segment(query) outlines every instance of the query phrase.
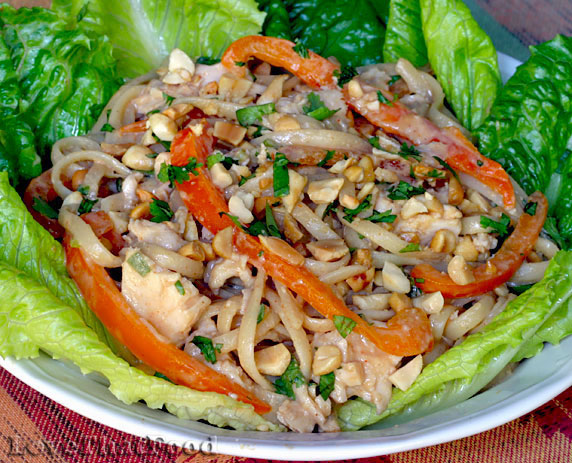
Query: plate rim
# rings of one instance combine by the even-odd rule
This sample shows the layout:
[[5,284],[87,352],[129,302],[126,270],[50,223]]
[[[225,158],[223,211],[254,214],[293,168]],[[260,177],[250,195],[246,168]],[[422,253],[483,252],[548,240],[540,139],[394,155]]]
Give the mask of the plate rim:
[[[382,435],[384,430],[376,430],[321,434],[312,434],[312,440],[295,441],[297,434],[289,434],[293,439],[258,439],[252,436],[277,436],[273,433],[230,431],[191,421],[179,420],[166,412],[149,410],[144,404],[126,406],[107,391],[111,400],[99,398],[90,393],[75,389],[58,378],[54,378],[41,368],[42,362],[61,362],[44,355],[35,359],[19,359],[0,357],[0,366],[38,392],[80,415],[120,431],[143,438],[148,437],[181,446],[190,442],[198,447],[200,442],[208,442],[214,435],[215,453],[244,457],[280,459],[279,450],[288,451],[288,457],[282,460],[319,461],[352,459],[392,454],[448,442],[480,433],[504,424],[526,414],[555,397],[572,385],[572,369],[565,375],[566,368],[560,368],[558,379],[550,377],[533,384],[502,400],[491,417],[488,406],[458,419],[453,433],[450,428],[452,421],[431,426],[421,431],[408,432],[403,435]],[[498,51],[499,65],[504,82],[521,62]],[[557,346],[546,345],[539,356],[550,356],[553,350],[572,346],[572,337]],[[351,438],[356,432],[364,438]],[[572,355],[566,362],[572,364]],[[336,440],[337,444],[332,446],[331,441]],[[85,381],[94,381],[86,376]],[[140,410],[148,410],[140,415]]]

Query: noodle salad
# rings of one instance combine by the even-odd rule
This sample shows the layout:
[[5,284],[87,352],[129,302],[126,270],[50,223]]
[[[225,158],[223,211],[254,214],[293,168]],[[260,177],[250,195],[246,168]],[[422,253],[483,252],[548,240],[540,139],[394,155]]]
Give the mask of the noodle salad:
[[444,92],[432,74],[404,59],[357,68],[343,67],[293,42],[272,37],[246,36],[229,45],[219,63],[202,64],[175,48],[163,67],[128,82],[113,95],[90,134],[57,140],[51,151],[52,167],[30,183],[23,198],[35,219],[64,243],[67,269],[87,302],[112,336],[132,354],[131,362],[144,371],[195,390],[223,394],[251,406],[268,421],[298,432],[340,431],[336,410],[357,399],[371,403],[379,416],[386,409],[395,391],[408,391],[425,368],[470,336],[481,331],[516,298],[523,286],[540,281],[559,247],[542,232],[549,207],[541,191],[527,196],[498,163],[478,153],[470,134],[444,105]]

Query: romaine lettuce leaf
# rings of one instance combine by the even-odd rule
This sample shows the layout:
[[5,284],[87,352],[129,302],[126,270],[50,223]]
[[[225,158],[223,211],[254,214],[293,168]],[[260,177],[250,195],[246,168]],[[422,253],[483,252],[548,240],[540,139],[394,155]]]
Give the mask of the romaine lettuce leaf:
[[174,0],[170,1],[146,0],[119,1],[113,0],[53,0],[52,8],[66,16],[69,22],[74,23],[78,14],[87,3],[87,10],[81,22],[89,23],[94,30],[109,37],[113,46],[113,56],[117,59],[119,74],[124,77],[134,77],[159,67],[165,58],[173,48],[180,48],[193,57],[204,56],[219,57],[230,43],[245,35],[260,33],[265,14],[257,9],[255,0]]
[[38,357],[40,349],[51,354],[55,359],[64,358],[76,364],[84,374],[97,372],[109,380],[111,392],[120,400],[128,404],[143,400],[152,408],[166,407],[171,413],[186,419],[204,419],[217,426],[227,426],[247,430],[280,430],[280,426],[270,423],[254,412],[253,407],[217,393],[195,391],[186,387],[175,385],[163,379],[145,374],[114,355],[108,347],[98,339],[95,333],[86,326],[77,312],[54,296],[47,288],[24,273],[0,261],[0,356],[13,356],[18,359]]
[[391,0],[389,10],[389,18],[383,51],[383,57],[385,62],[395,62],[400,58],[404,58],[410,61],[414,66],[419,67],[427,64],[428,60],[426,47],[422,29],[421,12],[419,1],[403,0]]
[[496,51],[491,40],[474,19],[469,10],[462,0],[420,0],[424,36],[430,63],[443,89],[447,99],[463,126],[472,131],[479,127],[488,114],[500,88],[501,80]]
[[94,109],[102,107],[117,89],[120,83],[116,77],[114,61],[111,54],[111,47],[107,39],[89,31],[80,23],[77,28],[69,29],[67,23],[54,12],[43,8],[14,8],[4,4],[0,8],[0,22],[2,29],[0,44],[0,92],[1,102],[0,115],[10,114],[9,121],[0,128],[0,158],[7,158],[7,153],[16,153],[16,163],[12,162],[11,176],[14,181],[19,175],[26,179],[39,175],[42,170],[40,159],[36,153],[34,145],[42,157],[46,155],[54,142],[63,137],[87,133],[99,115]]
[[504,87],[493,107],[490,115],[477,132],[480,150],[488,156],[500,162],[508,172],[529,194],[537,190],[545,192],[551,206],[550,213],[555,216],[559,234],[568,242],[564,245],[570,246],[572,238],[572,155],[572,146],[570,142],[572,131],[572,37],[558,36],[551,41],[532,47],[530,59],[520,66]]
[[[565,335],[570,322],[568,313],[572,297],[572,252],[561,251],[552,259],[543,279],[508,305],[505,310],[480,332],[470,335],[462,343],[448,351],[426,367],[408,391],[395,391],[387,409],[378,416],[375,406],[363,400],[350,401],[338,409],[338,418],[344,430],[354,430],[374,423],[384,418],[394,415],[398,421],[409,420],[441,410],[466,400],[484,387],[512,360],[524,356],[516,354],[526,345],[525,352],[530,354],[543,341],[558,342],[557,337]],[[553,336],[548,336],[542,328],[557,325],[559,330],[552,330]],[[541,337],[527,344],[537,331]],[[557,319],[567,319],[566,323],[560,323]]]
[[114,342],[101,323],[89,308],[81,295],[74,282],[68,275],[65,265],[65,260],[63,248],[43,227],[32,218],[18,194],[10,185],[8,176],[6,172],[0,172],[0,261],[25,272],[28,276],[44,286],[65,304],[77,311],[88,326],[94,330],[101,340],[114,347]]
[[335,0],[331,1],[317,0],[285,0],[290,13],[292,33],[304,46],[325,57],[335,56],[344,65],[358,66],[367,64],[378,63],[382,61],[382,50],[385,33],[384,23],[378,18],[376,10],[368,0]]

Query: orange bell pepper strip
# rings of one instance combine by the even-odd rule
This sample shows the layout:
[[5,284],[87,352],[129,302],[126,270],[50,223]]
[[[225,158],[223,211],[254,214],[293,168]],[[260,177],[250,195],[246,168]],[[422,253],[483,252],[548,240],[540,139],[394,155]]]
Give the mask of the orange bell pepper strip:
[[[426,316],[414,310],[399,316],[385,328],[372,327],[355,313],[348,309],[344,302],[334,294],[330,286],[320,281],[315,275],[305,268],[292,265],[274,254],[265,251],[258,239],[234,227],[233,241],[238,252],[248,257],[251,264],[264,270],[273,278],[282,283],[299,295],[325,317],[332,319],[336,315],[349,318],[356,323],[353,331],[364,336],[383,351],[397,355],[415,355],[431,348],[433,340],[430,324]],[[177,186],[182,198],[190,212],[213,234],[234,224],[227,215],[221,213],[228,213],[228,206],[222,194],[213,184],[206,169],[202,166],[198,176],[190,175],[189,180]],[[188,128],[176,135],[171,146],[173,165],[186,165],[192,157],[204,165],[213,145],[208,129],[204,128],[201,136],[197,136]]]
[[148,121],[147,119],[143,119],[126,125],[120,128],[119,132],[123,134],[126,133],[136,133],[143,132],[147,130],[147,125]]
[[246,66],[244,65],[251,57],[255,57],[274,66],[284,68],[313,88],[328,87],[332,88],[337,85],[333,75],[335,70],[340,70],[338,66],[308,49],[308,58],[304,58],[293,49],[295,43],[287,40],[273,37],[257,36],[253,35],[240,38],[231,44],[224,53],[221,60],[223,66],[236,75],[240,77],[246,76]]
[[509,280],[517,270],[531,251],[541,231],[547,215],[548,205],[546,198],[542,193],[536,192],[530,196],[530,201],[537,204],[536,210],[533,216],[526,213],[522,214],[512,234],[505,241],[497,253],[485,264],[481,265],[473,270],[475,281],[466,285],[455,284],[448,274],[439,271],[427,264],[418,265],[412,269],[411,276],[416,280],[416,285],[425,292],[433,292],[440,291],[444,297],[453,298],[471,297],[480,295],[492,290]]
[[135,311],[123,296],[104,267],[97,264],[79,248],[72,247],[70,237],[66,234],[64,241],[66,256],[66,265],[69,273],[75,281],[89,306],[114,337],[125,346],[139,359],[177,384],[201,391],[210,391],[232,396],[242,402],[253,405],[256,412],[264,414],[270,411],[271,407],[256,397],[251,393],[225,376],[209,367],[202,362],[162,339]]
[[[471,176],[482,182],[501,197],[506,208],[513,208],[516,203],[513,186],[508,175],[500,164],[482,155],[470,141],[455,127],[439,128],[427,119],[417,114],[399,102],[393,100],[393,96],[390,92],[382,91],[383,95],[391,104],[380,104],[379,110],[368,109],[367,104],[370,100],[350,95],[348,83],[343,88],[345,99],[349,106],[373,124],[388,133],[409,141],[415,145],[425,145],[434,144],[444,146],[445,150],[439,150],[439,156],[449,164],[453,169]],[[360,83],[365,95],[378,90],[365,84]]]

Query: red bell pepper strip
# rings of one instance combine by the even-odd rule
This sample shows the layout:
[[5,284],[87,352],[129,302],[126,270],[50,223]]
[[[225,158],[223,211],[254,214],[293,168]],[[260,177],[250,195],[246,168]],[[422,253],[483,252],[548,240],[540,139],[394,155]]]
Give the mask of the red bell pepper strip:
[[[299,295],[325,317],[332,319],[335,315],[347,317],[357,323],[353,331],[366,337],[381,350],[396,355],[415,355],[431,348],[433,340],[429,321],[425,315],[414,310],[405,312],[394,320],[387,328],[379,329],[371,326],[355,313],[348,309],[344,302],[334,294],[330,286],[322,282],[306,268],[292,265],[272,253],[266,252],[257,238],[253,237],[234,227],[233,241],[238,252],[247,256],[251,264],[264,270],[273,278],[282,283]],[[198,176],[190,176],[190,180],[176,185],[188,209],[210,232],[215,234],[223,229],[234,224],[223,212],[228,213],[228,206],[222,194],[213,184],[206,169],[202,166]],[[176,136],[171,145],[173,165],[186,165],[192,157],[205,166],[208,155],[213,146],[211,137],[205,127],[201,136],[196,136],[191,129],[185,129]]]
[[256,412],[264,414],[269,412],[272,408],[244,388],[163,339],[138,315],[125,299],[104,267],[97,264],[79,248],[72,247],[70,237],[66,234],[64,241],[66,256],[66,265],[69,273],[75,281],[89,306],[114,337],[139,359],[177,384],[201,391],[210,391],[233,396],[240,401],[253,405]]
[[444,297],[455,298],[478,296],[494,289],[500,285],[508,281],[517,270],[531,251],[541,231],[547,215],[548,205],[546,198],[542,193],[536,192],[530,196],[530,201],[537,204],[536,210],[533,216],[526,213],[522,214],[512,234],[505,241],[499,250],[487,263],[481,265],[473,270],[475,281],[466,285],[455,284],[448,274],[438,271],[428,264],[422,264],[413,268],[411,275],[415,280],[417,286],[425,292],[433,292],[440,291]]
[[255,57],[274,66],[284,68],[313,88],[328,87],[332,88],[336,86],[333,74],[340,67],[308,49],[308,58],[303,57],[294,50],[295,43],[287,40],[273,37],[257,36],[245,36],[232,43],[223,54],[221,61],[226,68],[237,76],[244,77],[247,70],[245,65],[251,57]]
[[[482,155],[470,141],[455,127],[439,128],[427,119],[417,114],[402,104],[393,100],[393,95],[389,92],[383,92],[385,97],[391,104],[380,104],[379,110],[369,110],[366,101],[361,97],[351,96],[346,83],[343,90],[347,104],[374,125],[381,128],[387,133],[395,135],[416,145],[428,145],[432,143],[439,144],[445,148],[439,156],[443,159],[454,169],[474,177],[502,197],[505,207],[513,208],[516,203],[513,186],[508,175],[500,164]],[[377,90],[360,82],[363,91],[367,93]]]

